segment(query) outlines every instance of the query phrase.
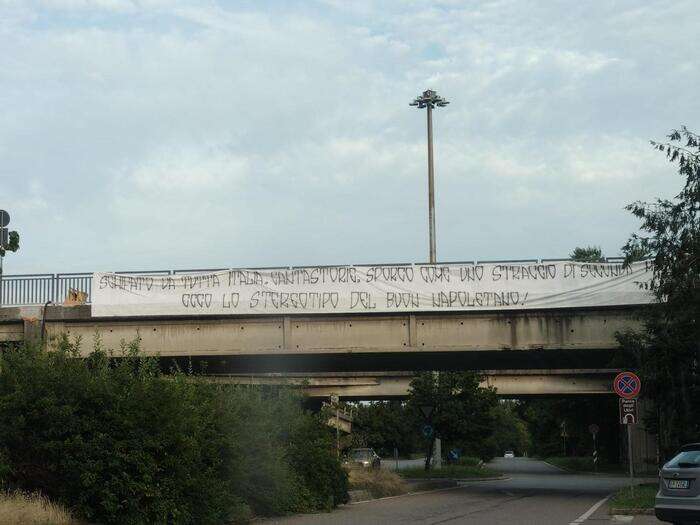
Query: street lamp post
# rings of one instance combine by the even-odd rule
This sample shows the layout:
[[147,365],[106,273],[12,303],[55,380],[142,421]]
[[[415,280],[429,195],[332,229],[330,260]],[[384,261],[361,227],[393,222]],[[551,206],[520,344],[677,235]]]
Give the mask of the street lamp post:
[[429,262],[432,264],[436,263],[435,219],[434,186],[433,136],[432,123],[432,110],[436,107],[444,107],[450,103],[438,95],[434,90],[426,90],[413,101],[409,104],[420,109],[426,108],[427,122],[428,156],[428,174],[429,220]]
[[[429,201],[428,205],[429,211],[428,217],[429,223],[429,264],[436,264],[435,216],[434,191],[434,172],[433,147],[432,110],[436,107],[444,107],[450,103],[438,95],[434,90],[426,90],[409,104],[420,109],[426,108],[427,124],[428,154],[428,195]],[[434,442],[435,468],[441,468],[441,440],[435,437]],[[439,386],[439,375],[436,371],[435,376]]]

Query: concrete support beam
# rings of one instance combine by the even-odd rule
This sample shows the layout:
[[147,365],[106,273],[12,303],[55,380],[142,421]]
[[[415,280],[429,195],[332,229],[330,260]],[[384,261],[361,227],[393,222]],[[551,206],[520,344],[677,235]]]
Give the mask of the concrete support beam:
[[[213,376],[211,380],[237,384],[262,385],[287,385],[300,387],[310,398],[325,398],[335,395],[345,399],[375,399],[404,398],[408,396],[410,382],[413,376],[412,372],[321,374],[265,374]],[[499,396],[507,397],[550,395],[612,395],[611,383],[616,371],[604,370],[588,370],[582,371],[560,370],[534,372],[512,371],[485,371],[482,386],[495,387]]]
[[426,314],[395,315],[283,316],[275,317],[263,316],[207,318],[92,318],[89,306],[72,308],[50,307],[47,311],[47,335],[56,336],[63,332],[90,342],[95,332],[99,332],[107,348],[118,348],[120,341],[140,337],[145,354],[169,356],[228,355],[249,355],[369,353],[469,352],[511,350],[593,350],[617,348],[616,331],[638,326],[632,309],[560,310]]

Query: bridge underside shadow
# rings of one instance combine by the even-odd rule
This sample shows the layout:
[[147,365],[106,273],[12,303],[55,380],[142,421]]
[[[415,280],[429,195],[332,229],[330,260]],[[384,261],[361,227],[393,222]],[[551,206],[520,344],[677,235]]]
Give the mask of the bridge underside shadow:
[[214,374],[333,372],[422,371],[490,370],[533,369],[607,369],[613,367],[617,351],[608,349],[565,349],[561,350],[517,350],[446,352],[428,351],[400,354],[394,352],[384,353],[351,353],[255,355],[203,355],[161,357],[164,369],[176,365],[182,369],[187,369],[191,366],[197,373]]

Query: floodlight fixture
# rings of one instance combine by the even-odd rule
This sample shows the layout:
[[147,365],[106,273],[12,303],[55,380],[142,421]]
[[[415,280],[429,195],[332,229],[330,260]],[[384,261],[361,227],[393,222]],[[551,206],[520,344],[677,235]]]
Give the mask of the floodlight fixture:
[[449,104],[449,102],[432,90],[426,90],[421,94],[416,97],[417,98],[408,105],[412,106],[416,106],[420,109],[427,108],[433,109],[435,107],[444,107]]

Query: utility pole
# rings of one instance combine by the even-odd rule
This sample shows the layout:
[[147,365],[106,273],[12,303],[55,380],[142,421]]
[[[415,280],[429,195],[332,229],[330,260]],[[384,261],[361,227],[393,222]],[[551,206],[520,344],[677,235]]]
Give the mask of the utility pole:
[[[450,103],[438,95],[434,90],[426,90],[413,101],[409,104],[420,109],[426,108],[427,126],[428,158],[428,202],[429,242],[429,264],[436,264],[435,216],[434,187],[433,133],[432,118],[432,111],[434,107],[444,107]],[[435,463],[436,468],[441,468],[441,441],[439,437],[434,438],[435,447],[434,451]],[[435,377],[437,384],[439,389],[439,373],[435,372]]]

